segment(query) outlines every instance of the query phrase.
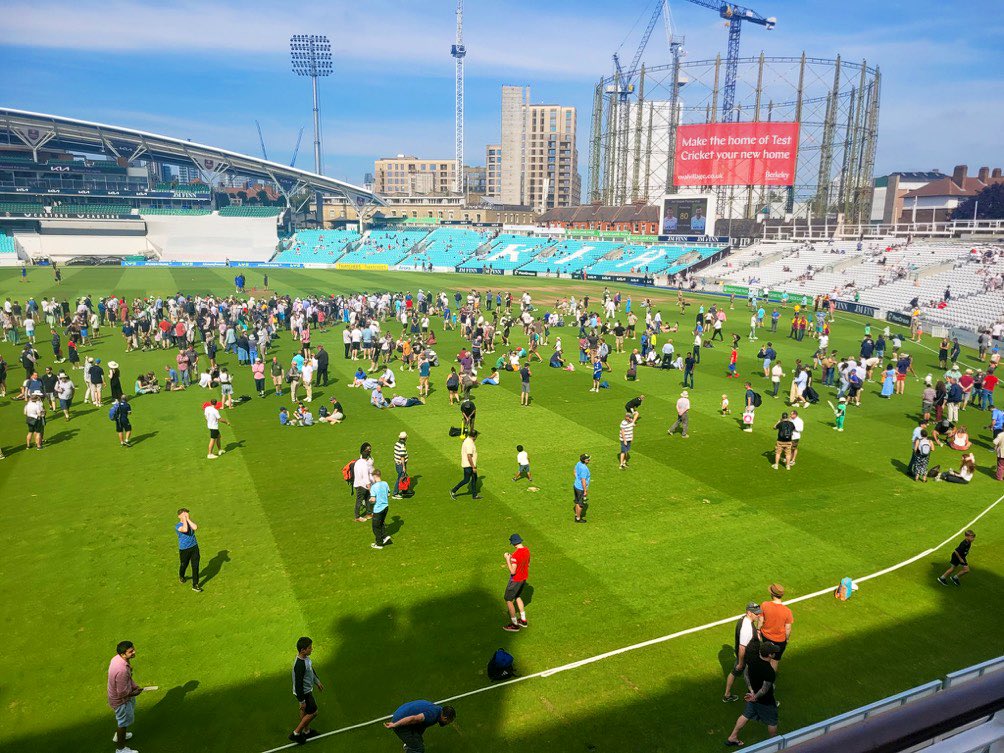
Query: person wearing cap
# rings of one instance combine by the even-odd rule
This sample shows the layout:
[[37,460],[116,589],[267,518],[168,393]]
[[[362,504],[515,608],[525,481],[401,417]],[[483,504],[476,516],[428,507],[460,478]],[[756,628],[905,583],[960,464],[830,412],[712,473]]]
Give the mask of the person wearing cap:
[[41,391],[34,391],[29,395],[24,410],[27,426],[26,449],[30,449],[33,441],[37,450],[41,450],[45,423],[45,409]]
[[837,407],[834,411],[835,419],[835,425],[833,429],[839,432],[844,432],[844,421],[846,416],[847,398],[841,397],[838,401]]
[[121,384],[121,377],[118,363],[114,361],[108,361],[109,373],[109,383],[111,394],[113,401],[117,400],[124,395]]
[[104,371],[101,365],[101,358],[96,358],[87,370],[91,387],[91,402],[96,406],[102,406],[102,391],[104,380]]
[[394,459],[397,478],[395,485],[393,499],[403,499],[401,484],[402,480],[407,477],[407,465],[409,457],[407,447],[407,440],[408,436],[406,432],[400,431],[398,440],[394,446]]
[[55,388],[55,394],[59,401],[59,407],[63,411],[66,421],[70,420],[69,410],[71,406],[75,390],[75,386],[64,371],[60,371],[57,378],[57,382]]
[[[590,461],[590,455],[583,453],[574,469],[574,481],[573,485],[574,501],[574,522],[579,523],[586,523],[585,515],[588,508],[588,493],[591,480],[591,473],[588,465]],[[638,420],[636,415],[634,420]]]
[[56,398],[55,389],[57,382],[57,377],[53,372],[52,366],[47,366],[44,373],[39,378],[41,383],[44,396],[49,402],[51,410],[56,411]]
[[210,401],[203,406],[204,414],[210,436],[207,454],[207,459],[215,459],[226,451],[221,443],[219,426],[221,422],[225,424],[230,425],[228,420],[221,416],[222,403]]
[[129,404],[126,395],[122,395],[113,401],[112,412],[114,418],[116,430],[121,446],[126,447],[130,447],[130,440],[132,428],[130,418],[129,419],[133,407]]
[[778,724],[777,702],[774,695],[774,688],[776,680],[776,660],[778,647],[770,641],[764,641],[759,644],[759,650],[747,659],[744,675],[749,691],[744,695],[745,708],[738,718],[732,732],[725,742],[727,747],[740,747],[744,744],[737,736],[748,721],[755,720],[763,723],[767,726],[768,734],[772,737],[777,734]]
[[755,602],[749,602],[746,606],[745,614],[738,620],[735,626],[735,633],[734,648],[737,659],[733,668],[727,678],[722,702],[733,702],[739,700],[738,696],[732,694],[731,690],[736,677],[744,674],[745,670],[747,653],[749,652],[751,657],[759,650],[759,645],[761,640],[759,628],[762,617],[761,607]]
[[630,413],[626,413],[624,418],[620,424],[619,432],[620,448],[620,469],[627,469],[629,457],[632,441],[633,443],[634,426],[636,418],[634,414]]
[[785,591],[781,584],[775,583],[768,586],[771,599],[760,604],[763,616],[760,629],[763,640],[775,644],[776,650],[771,660],[772,667],[776,670],[778,663],[786,649],[790,637],[793,621],[793,614],[789,607],[782,604]]
[[687,390],[683,390],[676,404],[676,409],[678,417],[676,421],[671,425],[667,432],[668,435],[673,436],[678,426],[681,430],[681,434],[682,438],[688,438],[689,415],[690,405],[689,394]]
[[504,558],[509,571],[510,577],[504,593],[504,598],[509,612],[510,622],[504,625],[503,629],[510,632],[516,632],[528,625],[524,603],[521,597],[522,592],[527,583],[530,558],[530,551],[525,545],[522,538],[519,534],[514,533],[509,538],[510,544],[515,547],[514,551],[505,553]]

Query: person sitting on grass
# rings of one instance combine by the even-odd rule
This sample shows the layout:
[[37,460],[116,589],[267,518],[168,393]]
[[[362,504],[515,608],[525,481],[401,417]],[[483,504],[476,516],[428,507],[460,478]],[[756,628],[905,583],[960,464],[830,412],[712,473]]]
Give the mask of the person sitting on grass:
[[177,370],[169,366],[164,366],[167,373],[167,380],[165,387],[167,391],[179,391],[185,389],[185,386],[180,380]]
[[959,424],[951,434],[951,438],[948,443],[949,447],[952,449],[965,452],[971,448],[971,442],[968,436],[968,429],[964,426]]
[[371,393],[371,397],[370,401],[373,406],[379,409],[387,407],[388,403],[382,392],[382,388],[378,383],[373,389]]
[[500,382],[499,372],[497,368],[493,368],[489,376],[482,380],[481,383],[483,385],[487,385],[498,386]]
[[344,418],[344,414],[340,403],[334,398],[331,399],[332,406],[330,410],[325,406],[322,405],[319,409],[319,416],[318,421],[322,423],[333,424],[340,423]]
[[290,415],[287,408],[284,406],[279,409],[279,422],[281,426],[297,426],[298,422],[294,417]]
[[554,368],[563,368],[566,362],[562,358],[560,352],[556,351],[552,353],[552,354],[549,360],[549,367]]
[[353,387],[362,387],[367,378],[366,372],[360,366],[356,371],[354,375],[352,383],[348,386]]
[[937,477],[938,479],[952,483],[967,484],[971,481],[975,474],[975,457],[971,452],[962,457],[960,467],[958,471],[950,470]]

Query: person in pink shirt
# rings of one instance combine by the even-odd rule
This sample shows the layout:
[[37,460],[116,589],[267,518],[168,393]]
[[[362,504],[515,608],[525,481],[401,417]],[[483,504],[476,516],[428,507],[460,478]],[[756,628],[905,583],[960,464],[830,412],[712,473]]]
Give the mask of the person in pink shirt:
[[115,713],[117,728],[114,740],[120,753],[135,753],[137,752],[126,744],[132,735],[127,728],[133,724],[135,716],[135,699],[144,690],[132,680],[131,659],[137,654],[132,641],[121,641],[116,647],[117,655],[110,660],[108,672],[107,693],[108,703]]
[[265,398],[265,365],[260,357],[256,359],[251,368],[253,377],[255,382],[255,387],[260,397]]

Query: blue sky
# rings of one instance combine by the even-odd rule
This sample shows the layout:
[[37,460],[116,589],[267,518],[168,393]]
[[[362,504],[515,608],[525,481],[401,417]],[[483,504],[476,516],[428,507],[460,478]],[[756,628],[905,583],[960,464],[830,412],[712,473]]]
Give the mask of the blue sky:
[[[450,0],[342,0],[290,5],[254,1],[4,0],[0,17],[0,102],[7,106],[130,126],[256,154],[260,152],[253,120],[260,119],[271,159],[289,159],[300,126],[307,126],[297,166],[312,167],[310,85],[290,72],[287,38],[294,33],[326,33],[334,44],[335,74],[323,82],[322,103],[325,173],[358,184],[374,158],[404,152],[432,159],[453,155],[454,67],[448,51],[453,40],[455,3]],[[758,0],[750,7],[779,20],[774,32],[751,27],[744,30],[742,54],[842,56],[879,65],[884,75],[876,174],[902,170],[1004,165],[1000,128],[1004,120],[1004,25],[999,0],[889,2]],[[585,181],[592,85],[611,69],[610,56],[622,43],[628,60],[653,6],[652,0],[553,0],[549,2],[466,0],[465,39],[467,46],[467,164],[484,164],[484,145],[498,139],[500,85],[530,84],[534,100],[578,106],[580,166]],[[678,0],[672,3],[674,21],[693,60],[724,52],[727,32],[714,12]],[[668,63],[668,51],[659,26],[643,59],[650,64]]]

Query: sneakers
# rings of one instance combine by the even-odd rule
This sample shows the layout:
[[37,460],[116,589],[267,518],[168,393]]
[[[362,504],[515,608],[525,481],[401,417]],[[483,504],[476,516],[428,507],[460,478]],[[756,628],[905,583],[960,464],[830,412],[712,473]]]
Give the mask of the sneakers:
[[948,586],[949,585],[948,581],[942,576],[938,576],[937,580],[940,584],[944,586]]
[[394,494],[393,496],[392,494],[392,499],[398,500],[403,499],[404,499],[403,495],[399,494]]
[[455,492],[451,490],[449,493],[452,500],[456,500],[458,498],[457,497]]
[[384,548],[382,545],[376,544],[375,542],[370,544],[370,547],[374,549],[381,550]]
[[203,592],[203,591],[202,587],[197,585],[192,585],[192,590],[199,593]]
[[473,501],[474,500],[479,500],[483,499],[483,496],[478,494],[476,494],[472,496]]
[[520,629],[519,625],[510,622],[503,626],[503,630],[510,632],[518,632]]
[[779,465],[776,463],[774,464],[772,464],[772,468],[775,470],[779,469]]
[[[128,740],[132,738],[134,733],[126,731],[126,740]],[[112,741],[117,743],[118,741],[117,733],[116,735],[113,735]]]
[[523,619],[519,619],[518,621],[518,625],[522,628],[528,627],[528,621]]
[[212,454],[208,454],[207,457],[207,459],[217,459],[218,457],[218,455]]
[[226,450],[221,448],[218,452],[218,456],[219,455],[225,454]]
[[739,696],[732,694],[724,695],[722,699],[723,703],[729,703],[734,702],[739,700]]
[[392,543],[392,538],[388,535],[387,537],[386,535],[382,543],[385,546]]
[[961,585],[959,578],[956,576],[951,576],[950,580],[954,585],[959,586]]
[[307,736],[303,734],[290,733],[288,737],[289,740],[299,745],[305,744],[307,740]]
[[573,521],[576,523],[587,523],[588,521],[586,519],[582,518],[577,518]]
[[355,520],[355,522],[366,522],[366,518],[364,517],[357,517],[353,520]]

